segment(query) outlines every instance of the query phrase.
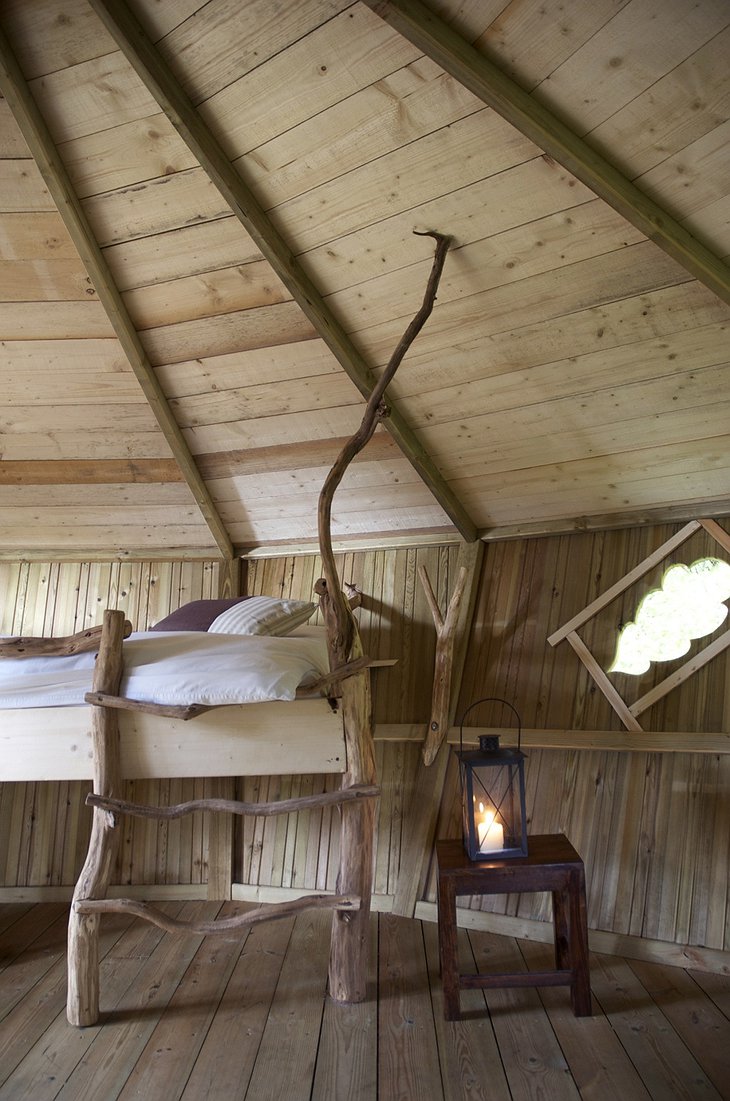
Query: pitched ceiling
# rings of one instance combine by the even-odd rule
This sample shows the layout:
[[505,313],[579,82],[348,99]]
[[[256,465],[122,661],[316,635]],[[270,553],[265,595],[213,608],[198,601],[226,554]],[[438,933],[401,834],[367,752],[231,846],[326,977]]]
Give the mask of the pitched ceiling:
[[254,548],[303,547],[316,539],[316,498],[329,466],[363,414],[364,399],[421,304],[434,242],[413,232],[434,229],[453,237],[433,313],[407,353],[388,392],[392,415],[352,466],[335,498],[332,533],[343,546],[383,539],[490,538],[730,513],[729,216],[730,8],[724,0],[430,0],[428,8],[413,0],[209,0],[134,0],[0,0],[0,149],[0,553],[2,557],[229,556]]

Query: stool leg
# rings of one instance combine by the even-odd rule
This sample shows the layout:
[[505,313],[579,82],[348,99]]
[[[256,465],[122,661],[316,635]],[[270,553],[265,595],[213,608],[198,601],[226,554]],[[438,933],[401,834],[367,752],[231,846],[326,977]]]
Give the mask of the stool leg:
[[569,888],[570,926],[570,954],[573,973],[573,982],[571,986],[571,1000],[575,1016],[590,1016],[592,1012],[589,967],[586,900],[584,867],[581,863],[579,868],[571,873]]
[[556,969],[572,969],[572,964],[570,954],[570,934],[568,893],[564,888],[552,891],[555,957]]
[[460,1020],[459,972],[456,921],[456,896],[454,886],[444,879],[440,879],[438,890],[438,924],[439,948],[445,1020]]

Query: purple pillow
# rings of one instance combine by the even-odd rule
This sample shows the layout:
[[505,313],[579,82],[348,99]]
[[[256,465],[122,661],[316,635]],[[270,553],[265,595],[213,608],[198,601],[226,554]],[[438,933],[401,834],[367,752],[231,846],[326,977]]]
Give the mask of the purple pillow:
[[205,632],[213,621],[223,612],[249,597],[219,599],[203,599],[191,601],[168,615],[148,630],[154,631],[196,631]]

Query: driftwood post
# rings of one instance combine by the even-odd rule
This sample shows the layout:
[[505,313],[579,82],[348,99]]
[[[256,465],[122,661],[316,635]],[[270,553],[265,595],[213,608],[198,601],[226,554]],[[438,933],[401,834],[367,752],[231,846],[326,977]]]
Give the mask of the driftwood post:
[[452,678],[454,659],[454,651],[460,606],[467,578],[467,569],[461,567],[454,591],[448,605],[445,618],[441,613],[425,567],[419,566],[419,575],[435,624],[437,635],[431,714],[423,751],[424,764],[431,765],[448,731],[452,693]]
[[[331,511],[334,494],[349,464],[370,439],[387,412],[382,396],[409,347],[431,313],[450,238],[434,232],[428,232],[436,241],[436,251],[422,305],[405,332],[368,400],[360,427],[343,448],[326,479],[320,494],[318,510],[319,541],[324,575],[316,584],[328,636],[330,668],[332,672],[361,655],[360,643],[350,605],[343,592],[335,563],[331,537]],[[375,802],[371,798],[342,805],[341,853],[337,892],[358,895],[362,902],[357,912],[335,912],[333,919],[329,976],[330,995],[338,1002],[357,1002],[365,1000],[367,979],[367,941],[372,881]],[[375,778],[369,669],[365,669],[342,682],[342,707],[348,766],[341,785],[372,784]]]
[[[72,1025],[83,1026],[94,1024],[99,1016],[99,915],[78,913],[75,905],[82,900],[103,898],[109,885],[116,843],[115,817],[110,812],[96,808],[93,812],[92,832],[86,860],[74,892],[69,921],[68,938],[68,981],[67,1018]],[[91,713],[94,772],[94,793],[110,797],[121,794],[121,779],[118,716],[116,709],[94,706]],[[93,691],[118,696],[123,667],[122,642],[125,632],[125,621],[122,611],[105,611],[102,640],[94,671]]]

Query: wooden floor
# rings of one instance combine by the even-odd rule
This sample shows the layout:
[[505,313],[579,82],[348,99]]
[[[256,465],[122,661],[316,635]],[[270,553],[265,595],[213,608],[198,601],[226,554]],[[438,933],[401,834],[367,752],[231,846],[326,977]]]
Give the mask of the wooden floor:
[[[0,1098],[73,1101],[209,1099],[261,1101],[409,1101],[537,1099],[615,1101],[730,1098],[730,977],[602,956],[590,957],[595,1016],[574,1019],[565,988],[493,991],[462,993],[463,1021],[443,1021],[435,925],[384,915],[372,918],[371,996],[364,1006],[334,1006],[325,996],[330,915],[317,911],[260,926],[236,940],[170,936],[145,923],[111,915],[102,921],[102,1025],[81,1030],[70,1027],[65,1020],[65,906],[0,905]],[[549,966],[548,947],[486,933],[463,933],[461,967],[502,970]],[[214,903],[163,904],[169,914],[211,918],[222,909]],[[225,904],[223,914],[244,910],[244,904]]]

